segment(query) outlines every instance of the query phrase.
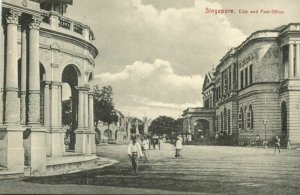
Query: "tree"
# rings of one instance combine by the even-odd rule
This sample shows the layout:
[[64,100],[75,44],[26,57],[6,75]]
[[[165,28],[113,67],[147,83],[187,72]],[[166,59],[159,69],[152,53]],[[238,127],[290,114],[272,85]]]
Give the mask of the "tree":
[[71,99],[67,99],[67,100],[62,101],[62,123],[63,125],[71,127],[72,123],[72,103]]
[[95,126],[97,127],[99,121],[101,121],[107,123],[109,129],[109,125],[113,123],[118,121],[118,117],[115,111],[114,112],[113,95],[113,91],[111,86],[105,86],[100,89],[98,85],[97,84],[94,88],[95,93],[94,98],[94,118]]
[[173,132],[177,133],[178,132],[178,128],[175,119],[171,118],[172,117],[162,116],[157,117],[159,118],[154,119],[148,129],[152,134],[160,134],[158,135],[167,134],[172,134]]

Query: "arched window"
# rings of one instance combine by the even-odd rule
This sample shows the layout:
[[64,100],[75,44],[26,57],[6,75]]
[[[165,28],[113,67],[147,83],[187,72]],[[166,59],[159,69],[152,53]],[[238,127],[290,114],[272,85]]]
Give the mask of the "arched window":
[[218,132],[219,131],[218,126],[218,115],[216,115],[216,132]]
[[285,137],[287,134],[287,106],[285,101],[284,100],[281,104],[281,119],[282,135]]
[[243,109],[241,106],[239,113],[239,129],[243,129],[244,119]]
[[231,133],[231,127],[230,122],[231,124],[230,115],[230,111],[229,108],[227,112],[229,113],[227,114],[228,118],[228,123],[227,121],[228,125],[228,135],[232,134]]
[[221,131],[223,131],[223,113],[221,111],[220,119],[221,117],[221,122],[220,127],[221,125]]
[[247,114],[247,110],[248,110],[246,106],[244,108],[244,117],[243,121],[244,119],[243,124],[243,129],[247,129],[247,121],[248,117]]
[[253,129],[253,114],[252,105],[249,105],[249,108],[247,114],[247,128],[249,129]]
[[227,111],[225,107],[224,110],[224,131],[227,131]]

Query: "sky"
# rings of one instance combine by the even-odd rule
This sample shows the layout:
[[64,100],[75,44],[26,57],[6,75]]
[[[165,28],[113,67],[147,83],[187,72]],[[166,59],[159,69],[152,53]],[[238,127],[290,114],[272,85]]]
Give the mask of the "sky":
[[[74,0],[72,6],[68,7],[68,16],[90,26],[95,34],[96,39],[94,43],[100,52],[95,61],[96,65],[94,71],[95,82],[100,86],[111,85],[113,88],[115,108],[121,111],[125,116],[129,115],[140,117],[146,116],[152,118],[163,115],[179,118],[186,107],[202,107],[202,99],[201,90],[206,73],[214,68],[229,49],[237,46],[256,30],[271,29],[293,22],[299,22],[299,16],[300,0]],[[228,14],[215,14],[205,13],[207,8],[212,9],[233,9],[236,13]],[[274,10],[283,11],[283,14],[271,14],[261,13],[261,10]],[[250,14],[250,10],[259,10],[258,14]],[[249,11],[240,15],[239,10]]]

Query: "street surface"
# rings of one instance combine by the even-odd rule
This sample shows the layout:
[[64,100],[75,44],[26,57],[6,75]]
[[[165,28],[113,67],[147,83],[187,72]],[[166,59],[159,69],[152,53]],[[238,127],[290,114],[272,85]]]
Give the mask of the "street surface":
[[191,194],[189,193],[207,194],[300,194],[300,150],[282,150],[281,155],[274,153],[273,149],[238,147],[206,146],[184,146],[182,154],[185,157],[181,159],[174,159],[174,147],[169,144],[162,144],[161,150],[153,150],[147,151],[148,157],[148,161],[140,159],[140,167],[138,175],[133,175],[131,171],[131,165],[127,153],[127,145],[103,145],[97,155],[113,158],[119,160],[120,162],[109,167],[65,175],[22,179],[0,180],[0,193],[19,193],[23,192],[28,193],[76,193],[80,194],[85,193],[126,193],[131,194],[135,193],[140,194],[148,193],[155,194],[170,193]]

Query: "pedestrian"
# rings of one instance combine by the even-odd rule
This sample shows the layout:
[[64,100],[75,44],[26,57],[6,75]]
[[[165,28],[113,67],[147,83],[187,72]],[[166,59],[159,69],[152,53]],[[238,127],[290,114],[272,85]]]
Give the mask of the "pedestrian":
[[144,139],[142,139],[142,147],[141,147],[143,155],[145,158],[146,161],[147,159],[147,157],[146,152],[149,146],[149,139],[148,141],[147,137]]
[[216,133],[215,138],[215,144],[217,144],[218,143],[218,139],[219,137],[218,133]]
[[188,139],[188,144],[191,144],[192,140],[192,135],[190,134],[189,133],[187,137]]
[[182,142],[180,138],[181,137],[177,137],[175,148],[176,152],[175,150],[175,157],[177,158],[182,157],[181,153],[182,147]]
[[137,174],[138,168],[138,159],[143,155],[142,153],[140,144],[137,142],[136,137],[132,137],[132,141],[133,142],[129,143],[128,148],[128,153],[129,157],[131,160],[133,172],[135,174]]
[[280,155],[280,139],[277,135],[275,138],[275,142],[274,155],[276,151],[276,150],[277,148]]
[[260,144],[260,136],[257,134],[255,139],[256,145],[257,146],[261,145]]

